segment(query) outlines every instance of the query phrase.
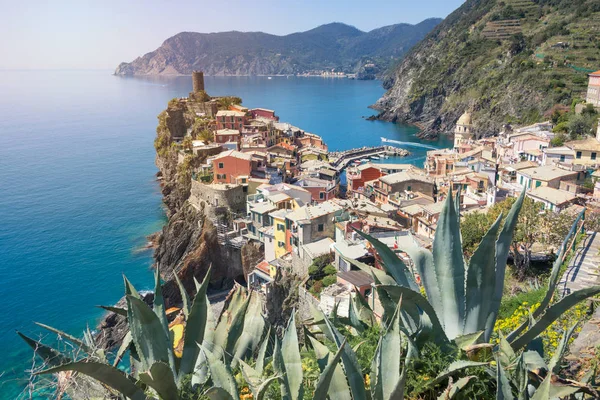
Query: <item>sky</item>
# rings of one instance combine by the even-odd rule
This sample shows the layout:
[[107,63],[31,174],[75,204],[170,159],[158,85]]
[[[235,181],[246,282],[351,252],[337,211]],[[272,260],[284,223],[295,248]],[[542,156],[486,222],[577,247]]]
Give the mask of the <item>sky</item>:
[[416,23],[431,17],[445,17],[460,5],[464,0],[295,0],[210,0],[32,0],[26,1],[0,0],[0,69],[114,69],[120,62],[132,60],[159,47],[164,40],[182,31],[204,32],[239,31],[261,31],[279,35],[308,30],[325,23],[342,22],[366,31],[383,26],[398,23]]

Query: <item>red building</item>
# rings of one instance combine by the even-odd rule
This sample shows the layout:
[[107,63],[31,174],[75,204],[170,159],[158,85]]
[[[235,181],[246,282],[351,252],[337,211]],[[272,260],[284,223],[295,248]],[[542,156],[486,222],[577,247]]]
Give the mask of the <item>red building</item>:
[[216,131],[215,138],[215,142],[222,145],[226,143],[235,143],[239,144],[241,140],[241,136],[239,131],[234,129],[221,129]]
[[246,184],[249,177],[251,177],[252,167],[252,155],[233,150],[220,153],[213,161],[214,183]]
[[297,181],[297,182],[294,184],[303,188],[311,193],[312,201],[317,203],[321,203],[336,198],[338,187],[336,181],[329,181],[321,179],[309,177],[305,177]]
[[227,110],[222,110],[217,112],[216,118],[218,130],[227,129],[234,129],[240,131],[244,128],[242,127],[247,124],[247,114],[241,111]]
[[379,178],[384,175],[380,168],[375,166],[372,164],[363,164],[357,167],[348,169],[347,174],[348,192],[357,192],[363,190],[366,182],[372,181]]
[[250,109],[250,113],[253,119],[258,118],[260,118],[258,117],[269,119],[275,121],[279,121],[279,117],[275,115],[275,111],[267,109],[261,108]]

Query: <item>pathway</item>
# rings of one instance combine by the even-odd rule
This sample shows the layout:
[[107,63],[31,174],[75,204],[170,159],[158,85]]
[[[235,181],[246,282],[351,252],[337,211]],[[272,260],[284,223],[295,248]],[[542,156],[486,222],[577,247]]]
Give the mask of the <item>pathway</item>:
[[565,272],[559,283],[559,291],[563,297],[577,290],[592,286],[598,283],[599,279],[600,253],[600,233],[592,233],[586,237],[576,250],[575,254]]
[[[583,242],[578,246],[572,259],[559,284],[559,290],[562,297],[580,289],[592,286],[600,283],[599,275],[600,271],[600,233],[596,232],[587,236]],[[569,348],[569,355],[565,358],[576,366],[581,367],[587,365],[587,361],[595,356],[596,347],[600,341],[600,307],[597,307],[591,319],[584,324],[581,331]]]

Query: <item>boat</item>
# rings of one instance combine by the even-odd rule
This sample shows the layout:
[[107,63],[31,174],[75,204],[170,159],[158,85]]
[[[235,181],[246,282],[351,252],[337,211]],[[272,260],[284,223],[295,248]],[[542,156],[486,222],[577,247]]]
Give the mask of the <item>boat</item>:
[[360,162],[362,164],[367,163],[371,160],[367,159],[361,159]]
[[371,156],[370,158],[374,160],[380,160],[380,157],[378,156]]
[[269,80],[271,80],[273,78],[269,76],[268,79]]

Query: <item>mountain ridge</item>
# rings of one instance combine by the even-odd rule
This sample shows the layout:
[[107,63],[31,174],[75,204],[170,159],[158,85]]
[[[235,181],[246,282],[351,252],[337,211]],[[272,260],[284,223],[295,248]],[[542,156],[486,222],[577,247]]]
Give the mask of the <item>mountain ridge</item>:
[[137,58],[131,62],[119,64],[114,75],[189,75],[194,69],[202,70],[208,75],[255,75],[300,74],[314,71],[333,70],[348,73],[362,72],[366,63],[374,71],[363,71],[373,76],[386,70],[393,62],[401,57],[442,20],[431,18],[414,25],[408,24],[395,24],[364,32],[355,27],[338,22],[325,24],[303,32],[298,32],[280,36],[261,32],[248,32],[232,31],[212,33],[181,32],[167,39],[155,50]]
[[588,72],[600,69],[600,25],[596,22],[600,17],[600,3],[595,0],[467,0],[407,53],[400,63],[384,80],[384,86],[388,91],[373,107],[380,112],[378,119],[419,125],[424,130],[424,136],[453,131],[459,117],[465,112],[472,113],[475,132],[483,136],[499,132],[505,124],[527,124],[549,119],[552,108],[558,105],[567,106],[585,97]]

